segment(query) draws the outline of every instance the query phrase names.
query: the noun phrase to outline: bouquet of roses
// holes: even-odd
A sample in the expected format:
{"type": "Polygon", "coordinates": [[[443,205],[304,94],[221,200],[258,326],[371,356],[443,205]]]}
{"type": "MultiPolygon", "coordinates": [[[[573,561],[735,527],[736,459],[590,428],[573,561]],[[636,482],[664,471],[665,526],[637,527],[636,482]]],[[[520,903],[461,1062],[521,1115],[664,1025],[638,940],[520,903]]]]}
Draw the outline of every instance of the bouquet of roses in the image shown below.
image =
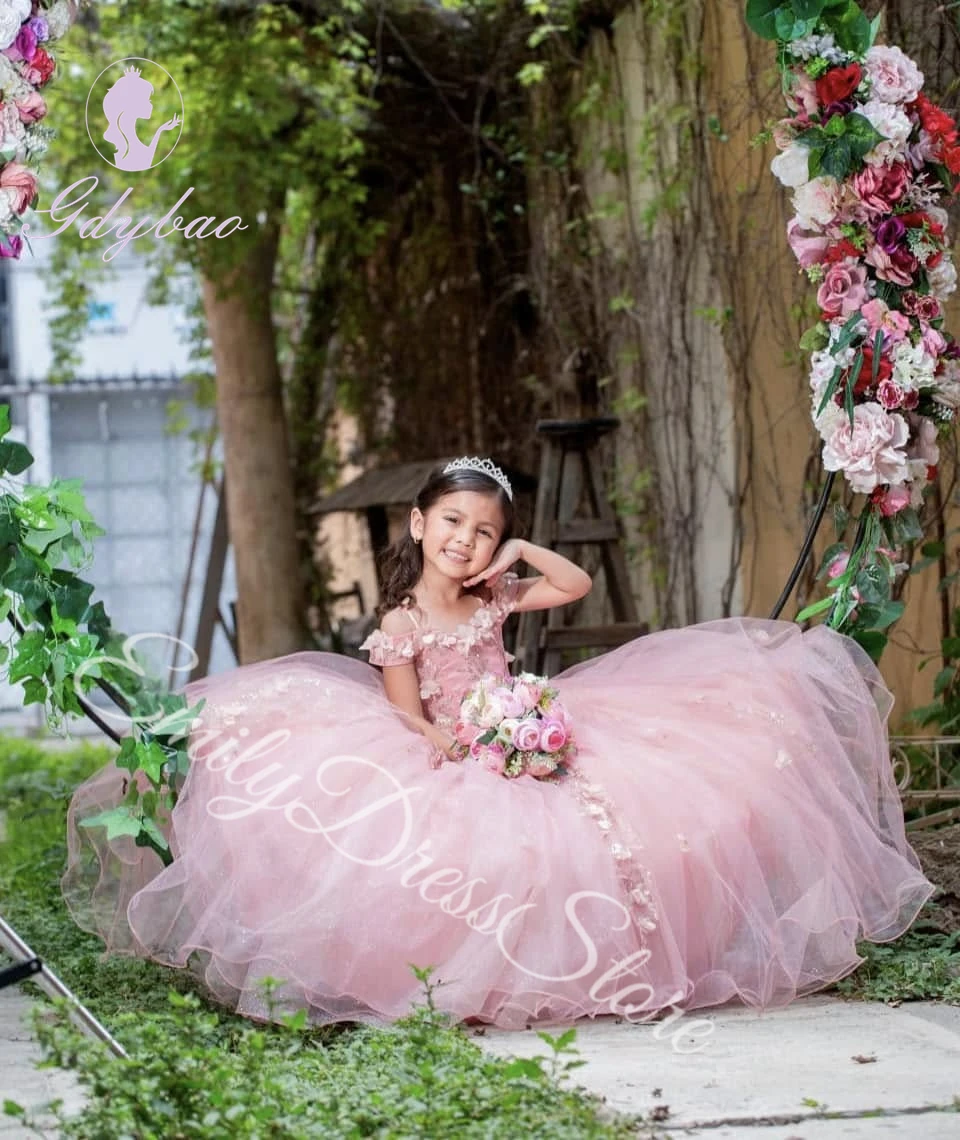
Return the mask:
{"type": "Polygon", "coordinates": [[[517,677],[486,675],[464,696],[455,730],[460,759],[472,758],[490,770],[507,778],[529,775],[545,780],[558,779],[565,775],[576,754],[568,715],[547,678],[524,672],[517,677]]]}

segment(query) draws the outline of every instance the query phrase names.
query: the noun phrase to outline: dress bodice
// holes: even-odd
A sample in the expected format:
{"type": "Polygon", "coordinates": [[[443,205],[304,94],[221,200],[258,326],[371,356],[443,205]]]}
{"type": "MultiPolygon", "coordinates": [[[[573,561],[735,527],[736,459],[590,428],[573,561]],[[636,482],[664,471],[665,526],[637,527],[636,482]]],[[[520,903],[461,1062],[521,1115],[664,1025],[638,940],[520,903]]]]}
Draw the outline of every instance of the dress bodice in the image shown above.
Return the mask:
{"type": "Polygon", "coordinates": [[[507,572],[502,575],[470,619],[452,631],[438,630],[430,625],[424,612],[414,604],[406,604],[402,607],[410,619],[410,630],[397,634],[388,634],[378,628],[363,643],[359,649],[369,651],[371,665],[387,666],[412,662],[416,668],[424,714],[429,721],[449,731],[454,728],[463,696],[483,674],[507,674],[513,657],[504,650],[502,635],[502,624],[515,607],[519,588],[519,578],[514,572],[507,572]]]}

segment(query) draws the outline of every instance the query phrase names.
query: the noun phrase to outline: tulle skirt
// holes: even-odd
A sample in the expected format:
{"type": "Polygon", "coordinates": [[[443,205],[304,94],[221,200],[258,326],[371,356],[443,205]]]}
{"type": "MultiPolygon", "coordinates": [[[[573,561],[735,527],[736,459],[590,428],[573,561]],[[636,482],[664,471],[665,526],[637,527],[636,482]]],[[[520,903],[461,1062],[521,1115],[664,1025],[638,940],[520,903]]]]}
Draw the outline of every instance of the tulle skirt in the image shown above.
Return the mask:
{"type": "Polygon", "coordinates": [[[255,1019],[305,1007],[312,1023],[393,1021],[423,1001],[424,989],[411,967],[434,966],[435,1004],[456,1020],[472,1018],[510,1028],[613,1013],[641,1022],[670,1007],[687,1010],[737,1000],[762,1008],[781,1005],[845,976],[860,964],[856,940],[888,941],[903,933],[933,890],[907,841],[884,728],[892,699],[873,663],[855,643],[827,629],[754,619],[728,619],[650,635],[566,670],[553,680],[572,719],[579,750],[575,773],[556,783],[501,777],[470,761],[430,768],[431,744],[404,724],[385,696],[380,673],[362,661],[311,651],[235,669],[186,686],[185,696],[208,702],[189,739],[192,763],[168,830],[175,861],[165,868],[153,851],[76,826],[79,820],[119,801],[128,774],[111,765],[79,787],[70,806],[65,896],[78,924],[102,935],[109,949],[196,970],[216,999],[255,1019]],[[270,1004],[261,982],[279,979],[270,1004]]]}

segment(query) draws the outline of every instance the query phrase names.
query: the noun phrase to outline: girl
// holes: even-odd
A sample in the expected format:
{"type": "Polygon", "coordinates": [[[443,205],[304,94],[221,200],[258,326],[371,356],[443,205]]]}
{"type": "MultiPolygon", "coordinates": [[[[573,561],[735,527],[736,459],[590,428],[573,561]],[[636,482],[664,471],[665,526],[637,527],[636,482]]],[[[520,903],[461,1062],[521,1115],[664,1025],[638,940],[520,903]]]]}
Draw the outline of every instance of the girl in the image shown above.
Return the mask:
{"type": "Polygon", "coordinates": [[[98,859],[85,858],[75,821],[119,798],[122,773],[107,769],[78,790],[71,809],[70,865],[63,885],[79,922],[102,933],[111,948],[198,970],[215,997],[253,1017],[275,1016],[259,983],[267,975],[282,979],[279,1010],[306,1006],[312,1022],[393,1020],[424,998],[411,966],[436,966],[436,1004],[454,1018],[514,1028],[611,1013],[642,1022],[673,1006],[689,1009],[736,1000],[768,1008],[821,988],[857,968],[856,940],[891,941],[907,928],[933,890],[908,844],[884,730],[891,699],[873,663],[855,643],[822,626],[803,633],[795,624],[745,618],[659,632],[572,667],[554,679],[579,748],[570,772],[557,782],[502,775],[473,760],[457,760],[454,733],[462,696],[483,673],[507,673],[501,626],[511,611],[567,604],[589,591],[590,577],[562,556],[513,537],[512,489],[503,472],[490,461],[465,457],[432,474],[412,505],[408,529],[387,555],[381,627],[364,643],[373,666],[325,653],[307,651],[188,684],[186,697],[207,702],[190,735],[192,764],[172,819],[173,865],[162,869],[153,854],[93,832],[98,859]],[[510,569],[521,560],[540,573],[521,579],[510,569]]]}

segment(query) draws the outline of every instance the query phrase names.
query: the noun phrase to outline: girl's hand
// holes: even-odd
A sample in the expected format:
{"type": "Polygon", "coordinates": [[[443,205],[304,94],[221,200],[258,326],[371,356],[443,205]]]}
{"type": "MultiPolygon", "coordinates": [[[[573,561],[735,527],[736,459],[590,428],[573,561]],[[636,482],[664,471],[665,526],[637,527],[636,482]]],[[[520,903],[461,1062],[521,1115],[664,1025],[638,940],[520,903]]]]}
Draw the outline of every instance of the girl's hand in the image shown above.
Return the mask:
{"type": "Polygon", "coordinates": [[[525,540],[519,539],[510,539],[501,546],[488,566],[481,573],[463,581],[462,585],[467,588],[486,580],[492,585],[516,562],[524,557],[525,540]]]}
{"type": "Polygon", "coordinates": [[[430,762],[432,768],[439,768],[445,758],[456,761],[460,759],[457,749],[457,742],[451,735],[431,724],[427,724],[423,730],[424,735],[436,746],[430,762]]]}

